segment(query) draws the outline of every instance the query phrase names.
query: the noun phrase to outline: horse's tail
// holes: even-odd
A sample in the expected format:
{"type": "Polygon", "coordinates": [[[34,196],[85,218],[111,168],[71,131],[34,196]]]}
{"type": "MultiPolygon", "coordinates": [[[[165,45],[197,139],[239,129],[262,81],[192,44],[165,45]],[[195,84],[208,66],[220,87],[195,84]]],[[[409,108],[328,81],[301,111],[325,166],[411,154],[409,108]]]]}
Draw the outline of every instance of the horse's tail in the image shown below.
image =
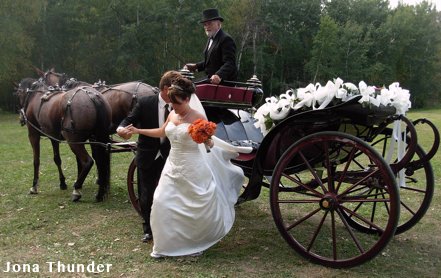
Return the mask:
{"type": "Polygon", "coordinates": [[[110,153],[108,149],[108,145],[110,142],[111,111],[108,102],[98,93],[95,99],[94,99],[96,111],[97,119],[95,124],[94,135],[94,139],[101,144],[92,144],[91,147],[92,151],[92,155],[96,163],[97,168],[98,172],[98,178],[97,182],[99,185],[99,191],[97,195],[98,202],[102,200],[108,192],[110,187],[110,153]]]}

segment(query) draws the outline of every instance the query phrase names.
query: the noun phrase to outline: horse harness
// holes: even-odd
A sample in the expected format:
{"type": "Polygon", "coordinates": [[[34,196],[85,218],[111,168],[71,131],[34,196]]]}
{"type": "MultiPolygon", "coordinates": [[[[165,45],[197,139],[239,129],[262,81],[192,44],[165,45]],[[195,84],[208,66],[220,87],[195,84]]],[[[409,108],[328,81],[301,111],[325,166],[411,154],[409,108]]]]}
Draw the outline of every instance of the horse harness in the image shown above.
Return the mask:
{"type": "Polygon", "coordinates": [[[63,131],[69,132],[75,134],[81,134],[81,132],[75,129],[75,123],[73,119],[72,112],[72,103],[78,92],[84,92],[91,100],[94,105],[95,105],[96,111],[98,111],[99,103],[99,95],[100,94],[95,91],[86,90],[87,86],[82,86],[77,88],[70,98],[68,99],[64,115],[69,115],[71,120],[70,121],[70,128],[66,127],[65,127],[64,123],[66,119],[66,117],[62,117],[61,122],[61,126],[63,131]]]}
{"type": "MultiPolygon", "coordinates": [[[[125,90],[117,89],[118,90],[131,95],[132,97],[132,98],[129,111],[130,109],[131,111],[136,104],[137,104],[139,97],[139,89],[141,85],[141,84],[145,84],[141,82],[137,82],[134,92],[129,91],[125,90]]],[[[111,90],[113,90],[115,86],[114,87],[110,87],[101,92],[101,94],[103,94],[108,91],[111,90]]],[[[159,89],[155,87],[152,87],[153,90],[155,94],[159,93],[159,89]]]]}
{"type": "MultiPolygon", "coordinates": [[[[75,130],[75,123],[72,116],[72,103],[74,99],[78,92],[82,91],[86,93],[92,101],[96,108],[99,106],[98,99],[98,94],[95,92],[87,90],[87,86],[78,87],[72,95],[67,102],[65,109],[65,115],[69,114],[71,119],[70,124],[71,128],[64,127],[65,117],[62,117],[61,122],[62,130],[65,131],[76,134],[82,133],[75,130]]],[[[40,103],[37,115],[38,120],[40,117],[40,115],[43,105],[47,102],[53,97],[65,91],[61,89],[50,86],[46,92],[40,97],[40,103]]],[[[21,125],[25,125],[27,121],[25,114],[30,100],[33,93],[39,92],[43,93],[45,91],[39,90],[31,90],[27,89],[28,94],[26,96],[23,107],[20,111],[21,115],[21,119],[20,121],[21,125]]],[[[37,129],[42,133],[45,134],[41,130],[37,129]]]]}

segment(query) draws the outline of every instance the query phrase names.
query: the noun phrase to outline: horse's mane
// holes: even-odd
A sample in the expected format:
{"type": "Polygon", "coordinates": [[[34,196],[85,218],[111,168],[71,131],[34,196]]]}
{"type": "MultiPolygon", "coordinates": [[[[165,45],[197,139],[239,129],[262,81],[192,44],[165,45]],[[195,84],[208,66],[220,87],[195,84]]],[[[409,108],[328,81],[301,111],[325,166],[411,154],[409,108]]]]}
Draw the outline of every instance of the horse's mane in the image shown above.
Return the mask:
{"type": "Polygon", "coordinates": [[[25,87],[19,86],[23,89],[29,89],[30,91],[43,90],[47,90],[48,86],[46,85],[42,79],[41,77],[40,79],[36,80],[34,78],[34,82],[33,82],[27,87],[25,87]]]}
{"type": "Polygon", "coordinates": [[[69,90],[79,86],[92,86],[92,85],[88,83],[83,81],[79,81],[74,78],[70,78],[70,79],[66,81],[62,87],[63,90],[69,90]]]}
{"type": "Polygon", "coordinates": [[[25,78],[20,81],[18,89],[24,90],[29,89],[32,87],[33,83],[34,83],[38,80],[37,79],[31,78],[27,77],[29,78],[25,78]]]}

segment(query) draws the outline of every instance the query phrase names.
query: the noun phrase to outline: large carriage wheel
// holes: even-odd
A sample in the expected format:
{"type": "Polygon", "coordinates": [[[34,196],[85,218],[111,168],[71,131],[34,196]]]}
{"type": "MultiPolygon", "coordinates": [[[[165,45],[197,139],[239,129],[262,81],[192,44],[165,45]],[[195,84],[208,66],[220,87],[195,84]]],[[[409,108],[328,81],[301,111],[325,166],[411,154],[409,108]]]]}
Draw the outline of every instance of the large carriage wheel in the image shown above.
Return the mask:
{"type": "Polygon", "coordinates": [[[389,166],[373,148],[359,138],[340,132],[321,132],[303,138],[292,145],[282,156],[275,167],[270,190],[270,200],[273,217],[279,231],[291,247],[304,257],[316,263],[332,267],[349,267],[361,264],[376,256],[386,245],[393,236],[398,222],[399,214],[399,196],[395,178],[389,166]],[[345,218],[348,213],[378,232],[374,234],[361,232],[352,228],[345,218]],[[294,184],[304,189],[296,192],[280,190],[280,182],[294,184]],[[374,204],[377,208],[375,219],[372,219],[372,210],[357,210],[360,204],[374,204]],[[383,190],[382,194],[374,194],[378,190],[383,190]]]}
{"type": "MultiPolygon", "coordinates": [[[[417,145],[416,151],[413,158],[404,168],[402,173],[397,175],[397,179],[400,197],[400,202],[401,206],[400,213],[400,217],[397,229],[396,234],[402,233],[408,230],[418,223],[428,210],[434,193],[434,174],[430,162],[424,159],[425,153],[421,146],[417,145]],[[403,182],[399,182],[401,178],[403,182]]],[[[383,157],[387,157],[389,143],[391,139],[388,129],[371,144],[380,151],[383,157]]],[[[349,217],[349,222],[353,227],[365,232],[372,232],[371,228],[358,221],[353,222],[349,217]]],[[[392,162],[396,161],[396,158],[392,157],[392,162]]]]}
{"type": "Polygon", "coordinates": [[[137,191],[138,193],[137,186],[138,186],[137,179],[137,172],[136,170],[137,166],[136,162],[136,158],[134,157],[129,167],[127,175],[127,186],[129,197],[129,199],[132,205],[139,215],[141,215],[141,213],[138,196],[137,191]]]}

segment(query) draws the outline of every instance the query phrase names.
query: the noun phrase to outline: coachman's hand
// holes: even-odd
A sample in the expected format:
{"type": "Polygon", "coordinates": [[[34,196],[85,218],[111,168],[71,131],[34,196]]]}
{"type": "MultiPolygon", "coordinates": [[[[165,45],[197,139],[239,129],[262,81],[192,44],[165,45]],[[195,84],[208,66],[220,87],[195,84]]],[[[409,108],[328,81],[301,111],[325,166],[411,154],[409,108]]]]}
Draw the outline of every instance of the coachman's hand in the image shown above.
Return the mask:
{"type": "Polygon", "coordinates": [[[221,82],[221,78],[217,75],[212,75],[210,79],[212,84],[216,84],[216,85],[220,83],[221,82]]]}

